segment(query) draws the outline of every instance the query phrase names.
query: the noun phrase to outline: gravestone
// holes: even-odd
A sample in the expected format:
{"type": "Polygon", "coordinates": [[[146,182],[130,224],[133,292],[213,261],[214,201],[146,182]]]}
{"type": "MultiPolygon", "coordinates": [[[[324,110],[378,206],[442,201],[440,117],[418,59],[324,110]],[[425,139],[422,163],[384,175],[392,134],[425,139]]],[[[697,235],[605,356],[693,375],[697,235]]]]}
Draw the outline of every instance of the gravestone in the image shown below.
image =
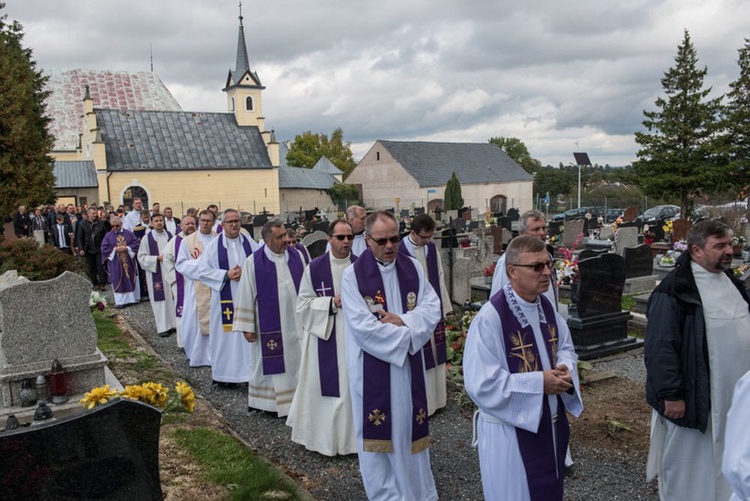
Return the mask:
{"type": "Polygon", "coordinates": [[[605,249],[590,249],[588,248],[581,251],[578,255],[579,261],[585,259],[598,257],[607,252],[605,249]]]}
{"type": "Polygon", "coordinates": [[[0,433],[0,481],[2,488],[2,498],[6,500],[69,500],[78,499],[135,500],[162,500],[158,456],[161,413],[149,405],[126,398],[98,406],[91,410],[38,426],[24,427],[0,433]]]}
{"type": "Polygon", "coordinates": [[[548,237],[555,237],[559,236],[562,230],[563,223],[560,221],[550,221],[548,224],[547,233],[548,237]]]}
{"type": "Polygon", "coordinates": [[[489,232],[493,239],[493,254],[501,254],[504,248],[502,238],[502,230],[505,229],[494,225],[489,227],[489,232]]]}
{"type": "Polygon", "coordinates": [[[458,233],[465,233],[466,231],[466,220],[462,218],[458,218],[460,219],[454,219],[451,223],[451,227],[458,233]]]}
{"type": "MultiPolygon", "coordinates": [[[[260,228],[269,220],[268,215],[264,214],[260,214],[253,217],[253,223],[252,223],[254,227],[260,228]]],[[[305,221],[310,221],[311,218],[309,219],[306,217],[305,221]]]]}
{"type": "Polygon", "coordinates": [[[497,224],[502,227],[508,229],[506,230],[512,231],[512,221],[506,216],[502,216],[498,218],[497,219],[497,224]]]}
{"type": "Polygon", "coordinates": [[[425,213],[425,208],[423,207],[417,207],[415,208],[414,209],[414,215],[420,215],[425,213]]]}
{"type": "Polygon", "coordinates": [[[620,255],[613,253],[606,253],[599,256],[579,261],[579,278],[577,300],[575,308],[569,310],[569,317],[567,321],[577,353],[581,359],[589,359],[641,346],[642,341],[628,336],[628,322],[633,316],[628,312],[623,312],[621,308],[622,295],[625,282],[625,261],[620,255]]]}
{"type": "Polygon", "coordinates": [[[440,232],[441,240],[441,248],[453,248],[458,247],[458,240],[456,237],[456,230],[452,228],[446,228],[440,232]]]}
{"type": "Polygon", "coordinates": [[[314,222],[312,226],[312,231],[315,232],[320,232],[327,233],[328,229],[329,229],[330,223],[327,221],[317,221],[319,222],[314,222]]]}
{"type": "Polygon", "coordinates": [[[688,233],[692,226],[692,222],[686,219],[681,218],[673,221],[672,244],[681,240],[686,240],[688,233]]]}
{"type": "Polygon", "coordinates": [[[636,247],[638,244],[638,237],[639,233],[637,227],[624,227],[620,226],[615,235],[615,252],[621,256],[623,255],[626,248],[636,247]]]}
{"type": "Polygon", "coordinates": [[[305,236],[300,243],[307,248],[309,254],[312,259],[316,258],[324,253],[328,243],[328,235],[324,232],[320,231],[316,231],[305,236]]]}
{"type": "Polygon", "coordinates": [[[475,220],[471,220],[473,221],[470,221],[467,230],[468,232],[472,232],[478,229],[480,225],[480,222],[475,220]]]}
{"type": "Polygon", "coordinates": [[[567,247],[573,246],[578,238],[584,231],[585,222],[582,220],[571,220],[564,223],[563,245],[567,247]]]}
{"type": "Polygon", "coordinates": [[[601,240],[608,240],[612,239],[614,234],[612,229],[610,225],[605,225],[600,229],[599,238],[601,240]]]}
{"type": "Polygon", "coordinates": [[[622,217],[623,217],[623,222],[631,222],[636,220],[638,216],[638,211],[637,207],[633,206],[628,206],[625,210],[622,217]]]}
{"type": "Polygon", "coordinates": [[[653,225],[649,226],[649,231],[654,234],[654,242],[662,242],[665,238],[665,232],[663,228],[665,221],[663,220],[659,220],[653,225]]]}
{"type": "Polygon", "coordinates": [[[502,228],[502,242],[504,247],[505,247],[509,244],[513,237],[513,235],[511,231],[505,228],[502,228]]]}
{"type": "Polygon", "coordinates": [[[408,218],[409,216],[409,210],[405,209],[402,209],[399,214],[400,218],[408,218]]]}
{"type": "Polygon", "coordinates": [[[22,380],[48,374],[55,359],[60,361],[65,371],[69,396],[81,395],[92,388],[104,384],[106,359],[97,347],[97,332],[88,302],[91,291],[91,283],[86,277],[70,272],[66,272],[53,280],[33,282],[21,280],[6,282],[0,287],[0,416],[15,412],[20,404],[20,388],[22,380]],[[40,305],[43,309],[40,315],[40,305]]]}
{"type": "Polygon", "coordinates": [[[639,294],[652,291],[656,287],[657,277],[654,273],[653,264],[653,255],[651,247],[644,244],[634,247],[625,249],[623,257],[624,257],[626,268],[626,279],[623,294],[639,294]]]}
{"type": "Polygon", "coordinates": [[[514,208],[512,208],[507,211],[507,216],[510,220],[511,222],[520,220],[520,215],[518,209],[514,208]]]}

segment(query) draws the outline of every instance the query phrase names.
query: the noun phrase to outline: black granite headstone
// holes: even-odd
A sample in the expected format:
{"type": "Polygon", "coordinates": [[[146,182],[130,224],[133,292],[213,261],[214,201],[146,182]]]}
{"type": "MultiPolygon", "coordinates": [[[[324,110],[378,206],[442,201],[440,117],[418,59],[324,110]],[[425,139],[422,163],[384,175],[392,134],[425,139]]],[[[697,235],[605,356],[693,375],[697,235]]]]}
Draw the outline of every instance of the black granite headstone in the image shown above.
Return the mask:
{"type": "Polygon", "coordinates": [[[39,426],[21,428],[0,433],[0,497],[4,500],[88,499],[132,501],[137,500],[163,500],[160,482],[158,456],[161,413],[153,407],[139,402],[124,399],[112,402],[80,414],[39,426]]]}
{"type": "Polygon", "coordinates": [[[518,209],[514,208],[512,208],[507,211],[507,216],[510,220],[511,221],[516,221],[520,219],[520,215],[518,209]]]}
{"type": "Polygon", "coordinates": [[[589,249],[588,248],[583,250],[578,254],[579,260],[581,260],[598,257],[607,252],[606,248],[601,250],[589,249]]]}
{"type": "Polygon", "coordinates": [[[457,231],[459,233],[464,233],[466,230],[466,221],[462,218],[458,218],[451,221],[451,227],[457,231]]]}
{"type": "Polygon", "coordinates": [[[264,214],[260,214],[253,217],[253,226],[256,227],[261,227],[269,220],[268,215],[264,214]]]}
{"type": "Polygon", "coordinates": [[[471,232],[472,232],[479,228],[480,224],[480,222],[478,221],[470,221],[469,225],[468,226],[468,231],[471,232]]]}
{"type": "Polygon", "coordinates": [[[548,237],[551,237],[560,235],[563,224],[563,221],[549,221],[548,226],[547,233],[548,237]]]}
{"type": "Polygon", "coordinates": [[[306,210],[304,211],[305,217],[305,221],[309,221],[313,220],[315,216],[318,212],[318,208],[310,210],[306,210]]]}
{"type": "Polygon", "coordinates": [[[309,253],[311,258],[313,259],[325,253],[328,242],[327,240],[317,240],[306,247],[309,253]]]}
{"type": "Polygon", "coordinates": [[[408,218],[409,216],[409,210],[407,209],[402,209],[399,214],[400,218],[408,218]]]}
{"type": "Polygon", "coordinates": [[[649,231],[655,234],[654,241],[657,242],[664,240],[665,234],[663,227],[666,221],[662,220],[659,220],[653,225],[649,225],[649,231]]]}
{"type": "Polygon", "coordinates": [[[314,231],[321,231],[325,233],[328,231],[330,223],[327,221],[319,221],[314,223],[313,222],[312,229],[314,231]]]}
{"type": "Polygon", "coordinates": [[[649,276],[653,274],[653,254],[651,249],[648,245],[642,244],[638,246],[630,248],[625,248],[623,257],[625,262],[626,274],[626,278],[634,278],[638,277],[649,276]]]}
{"type": "Polygon", "coordinates": [[[510,218],[506,216],[503,216],[499,218],[498,217],[497,222],[498,226],[505,228],[510,231],[512,231],[512,222],[510,218]]]}
{"type": "Polygon", "coordinates": [[[458,241],[456,237],[456,230],[452,228],[445,228],[441,233],[441,248],[454,248],[458,247],[458,241]]]}
{"type": "Polygon", "coordinates": [[[417,207],[415,208],[414,209],[414,215],[418,215],[425,214],[425,208],[423,207],[417,207]]]}

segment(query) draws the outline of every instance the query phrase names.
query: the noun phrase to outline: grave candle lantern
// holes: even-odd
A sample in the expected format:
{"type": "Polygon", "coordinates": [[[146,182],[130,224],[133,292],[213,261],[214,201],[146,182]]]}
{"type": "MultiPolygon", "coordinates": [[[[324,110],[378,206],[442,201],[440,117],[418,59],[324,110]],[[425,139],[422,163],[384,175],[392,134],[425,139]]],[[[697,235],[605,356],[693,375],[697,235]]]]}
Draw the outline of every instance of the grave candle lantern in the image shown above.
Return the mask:
{"type": "Polygon", "coordinates": [[[52,365],[50,376],[50,390],[52,397],[52,403],[57,404],[68,402],[68,396],[67,394],[68,390],[65,373],[59,360],[55,359],[52,365]]]}

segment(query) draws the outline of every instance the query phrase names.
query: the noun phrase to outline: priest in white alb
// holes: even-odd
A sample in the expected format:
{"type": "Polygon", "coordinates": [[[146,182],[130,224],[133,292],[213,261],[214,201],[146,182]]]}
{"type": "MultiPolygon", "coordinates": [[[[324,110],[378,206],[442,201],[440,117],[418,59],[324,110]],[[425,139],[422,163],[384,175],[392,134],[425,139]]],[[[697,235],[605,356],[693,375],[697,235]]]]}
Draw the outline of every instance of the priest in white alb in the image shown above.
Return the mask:
{"type": "Polygon", "coordinates": [[[166,227],[167,218],[165,217],[165,230],[174,235],[163,250],[163,256],[162,267],[165,279],[170,286],[174,307],[172,311],[174,319],[176,331],[176,339],[178,348],[184,348],[184,342],[182,330],[182,318],[184,309],[185,287],[185,280],[183,275],[175,269],[175,264],[177,255],[185,237],[195,232],[195,220],[190,216],[181,220],[178,227],[179,233],[174,233],[166,227]]]}
{"type": "Polygon", "coordinates": [[[442,260],[436,245],[431,241],[436,227],[434,219],[428,213],[415,216],[412,220],[410,234],[399,244],[399,253],[416,258],[421,265],[431,285],[440,299],[442,316],[429,342],[425,344],[424,349],[426,376],[426,385],[429,415],[433,414],[438,409],[445,407],[447,401],[446,378],[447,374],[446,369],[447,356],[444,317],[452,311],[452,304],[445,283],[442,260]]]}
{"type": "Polygon", "coordinates": [[[264,243],[256,253],[243,264],[233,329],[244,333],[249,351],[248,363],[250,370],[248,389],[248,410],[259,410],[276,413],[280,417],[288,415],[297,385],[301,351],[300,342],[301,335],[295,310],[298,291],[305,265],[303,257],[297,249],[288,247],[288,237],[281,219],[275,218],[266,222],[262,228],[261,233],[264,243]]]}
{"type": "Polygon", "coordinates": [[[220,386],[232,388],[248,381],[250,376],[249,355],[249,347],[241,331],[234,330],[232,326],[237,306],[237,297],[242,270],[242,265],[257,249],[257,243],[240,232],[240,216],[237,210],[228,209],[223,212],[222,233],[210,243],[199,259],[199,274],[201,282],[210,287],[212,292],[209,343],[213,381],[220,386]]]}
{"type": "Polygon", "coordinates": [[[329,456],[357,453],[346,362],[344,319],[341,301],[341,274],[357,258],[350,252],[354,236],[350,224],[343,219],[332,221],[328,230],[330,251],[314,259],[304,272],[296,305],[296,309],[302,330],[302,357],[299,374],[299,381],[286,424],[292,427],[292,440],[303,445],[308,449],[329,456]]]}
{"type": "Polygon", "coordinates": [[[138,261],[144,271],[149,294],[148,294],[155,320],[158,333],[160,337],[166,337],[175,332],[174,307],[171,290],[164,276],[162,264],[164,258],[163,252],[172,236],[164,228],[163,216],[156,212],[151,218],[150,222],[153,230],[148,232],[141,240],[138,255],[138,261]]]}
{"type": "Polygon", "coordinates": [[[437,495],[429,457],[429,422],[425,384],[423,347],[432,335],[441,316],[440,301],[416,260],[408,256],[398,255],[399,239],[397,220],[390,212],[377,211],[367,217],[365,231],[369,246],[342,275],[342,299],[345,321],[347,360],[360,470],[368,499],[401,499],[413,501],[436,500],[437,495]]]}
{"type": "Polygon", "coordinates": [[[199,260],[204,251],[214,239],[216,235],[212,230],[215,218],[211,211],[204,210],[198,215],[199,229],[186,237],[179,248],[175,264],[175,270],[184,276],[184,303],[182,321],[182,330],[184,349],[191,367],[211,366],[210,339],[210,325],[212,292],[210,287],[200,282],[200,273],[199,260]]]}
{"type": "Polygon", "coordinates": [[[480,468],[485,499],[498,501],[563,500],[564,461],[570,433],[566,410],[577,417],[583,409],[577,371],[577,358],[566,322],[554,309],[543,293],[548,289],[552,263],[542,240],[528,235],[522,235],[511,241],[505,254],[509,282],[483,306],[471,323],[464,352],[463,367],[466,392],[479,407],[474,419],[475,443],[479,449],[480,468]]]}

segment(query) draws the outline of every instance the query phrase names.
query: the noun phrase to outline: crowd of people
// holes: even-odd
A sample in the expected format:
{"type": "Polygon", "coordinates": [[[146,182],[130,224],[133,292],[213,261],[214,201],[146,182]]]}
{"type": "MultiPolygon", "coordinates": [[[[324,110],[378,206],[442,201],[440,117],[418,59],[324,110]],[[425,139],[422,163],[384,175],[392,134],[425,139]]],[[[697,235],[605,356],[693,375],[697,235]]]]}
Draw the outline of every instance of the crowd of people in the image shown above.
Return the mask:
{"type": "MultiPolygon", "coordinates": [[[[149,299],[160,337],[174,335],[192,367],[210,366],[214,384],[227,389],[247,388],[249,412],[266,412],[285,419],[295,442],[323,455],[357,454],[368,499],[437,500],[429,458],[429,417],[446,404],[446,365],[445,315],[452,310],[438,249],[432,240],[437,225],[430,214],[414,216],[408,234],[402,240],[397,219],[390,212],[348,207],[345,218],[329,223],[327,252],[313,259],[281,219],[270,219],[262,226],[259,243],[241,227],[239,211],[227,208],[220,217],[216,204],[175,219],[170,208],[147,210],[137,198],[128,212],[91,207],[79,213],[72,205],[36,209],[31,217],[21,205],[13,222],[17,235],[51,243],[63,252],[86,257],[94,287],[111,284],[117,309],[149,299]]],[[[661,499],[725,499],[749,485],[742,412],[729,413],[735,385],[750,368],[750,296],[731,273],[731,230],[720,221],[708,220],[694,224],[688,236],[688,250],[650,297],[645,348],[647,402],[654,408],[648,478],[658,477],[661,499]]],[[[486,500],[562,500],[565,467],[570,465],[568,413],[577,417],[583,410],[575,351],[566,320],[559,314],[553,255],[545,244],[546,222],[543,213],[528,210],[519,220],[519,236],[511,241],[496,268],[490,298],[470,324],[463,361],[466,391],[478,407],[473,424],[486,500]]],[[[738,384],[746,394],[750,375],[738,384]]]]}

